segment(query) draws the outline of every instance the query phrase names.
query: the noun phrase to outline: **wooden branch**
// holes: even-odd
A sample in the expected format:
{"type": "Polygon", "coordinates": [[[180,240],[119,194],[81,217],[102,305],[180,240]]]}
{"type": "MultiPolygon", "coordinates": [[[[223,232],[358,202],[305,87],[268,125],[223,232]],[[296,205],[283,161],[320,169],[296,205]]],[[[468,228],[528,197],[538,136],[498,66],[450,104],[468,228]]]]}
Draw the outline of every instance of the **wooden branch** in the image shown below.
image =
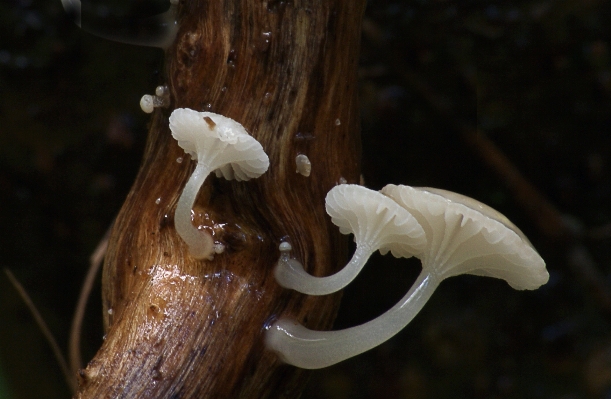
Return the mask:
{"type": "Polygon", "coordinates": [[[141,170],[115,224],[110,240],[103,273],[103,303],[107,334],[103,346],[80,375],[79,398],[119,397],[124,398],[296,398],[305,384],[305,371],[281,364],[275,355],[264,348],[263,335],[266,326],[279,315],[291,316],[313,329],[329,329],[336,313],[340,295],[309,297],[278,287],[271,272],[279,256],[278,246],[283,238],[291,243],[294,255],[315,275],[330,275],[346,262],[347,242],[327,216],[324,209],[325,193],[343,178],[352,183],[359,182],[360,148],[356,77],[364,0],[225,0],[217,1],[185,0],[179,7],[179,34],[167,54],[168,84],[172,97],[171,109],[155,112],[141,170]],[[169,110],[182,107],[219,113],[239,121],[263,146],[270,158],[270,169],[260,178],[243,183],[209,177],[201,190],[194,211],[196,224],[210,231],[227,249],[212,261],[194,261],[174,229],[173,219],[176,201],[195,165],[171,137],[168,126],[169,110]],[[306,153],[313,166],[309,178],[295,173],[295,156],[306,153]]]}

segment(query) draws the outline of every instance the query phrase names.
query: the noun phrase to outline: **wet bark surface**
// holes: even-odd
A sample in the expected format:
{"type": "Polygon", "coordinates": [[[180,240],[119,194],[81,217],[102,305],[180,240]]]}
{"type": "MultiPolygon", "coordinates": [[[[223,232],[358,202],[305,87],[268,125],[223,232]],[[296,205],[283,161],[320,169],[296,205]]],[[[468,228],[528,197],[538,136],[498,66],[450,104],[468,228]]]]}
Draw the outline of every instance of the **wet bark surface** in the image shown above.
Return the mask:
{"type": "Polygon", "coordinates": [[[331,222],[324,209],[324,195],[343,178],[350,183],[359,182],[360,148],[356,79],[363,1],[240,1],[184,1],[178,8],[179,30],[174,44],[167,51],[167,84],[172,95],[169,109],[157,109],[153,116],[143,162],[135,183],[115,223],[103,271],[103,303],[107,331],[105,341],[95,357],[80,374],[79,398],[119,397],[126,398],[228,398],[299,397],[308,373],[283,364],[264,347],[264,331],[279,315],[292,317],[313,329],[330,329],[341,295],[310,297],[280,288],[272,276],[281,240],[292,244],[292,256],[302,262],[310,273],[328,276],[346,262],[347,240],[331,222]],[[211,261],[193,259],[175,230],[173,219],[176,202],[195,165],[172,138],[167,124],[170,111],[182,107],[218,113],[239,121],[264,148],[270,159],[270,168],[262,177],[242,183],[208,176],[194,207],[194,223],[212,234],[226,249],[211,261]],[[296,173],[295,159],[298,154],[307,154],[313,166],[308,178],[296,173]]]}

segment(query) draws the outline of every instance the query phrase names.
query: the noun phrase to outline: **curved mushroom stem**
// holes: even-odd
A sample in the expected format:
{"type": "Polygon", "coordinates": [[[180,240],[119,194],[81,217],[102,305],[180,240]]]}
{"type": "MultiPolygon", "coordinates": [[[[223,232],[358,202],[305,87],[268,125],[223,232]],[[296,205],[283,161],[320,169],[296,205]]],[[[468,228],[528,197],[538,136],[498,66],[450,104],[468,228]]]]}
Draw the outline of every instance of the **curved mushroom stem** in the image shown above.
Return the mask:
{"type": "Polygon", "coordinates": [[[171,2],[169,10],[163,13],[149,17],[137,19],[136,21],[115,19],[112,26],[103,27],[109,23],[103,22],[97,23],[94,18],[87,18],[87,22],[83,24],[81,0],[61,0],[64,9],[73,19],[76,24],[85,31],[99,37],[106,39],[123,43],[144,46],[157,47],[165,49],[172,43],[176,35],[177,29],[175,21],[175,16],[176,6],[171,2]],[[123,31],[118,31],[114,25],[130,28],[123,31]]]}
{"type": "Polygon", "coordinates": [[[285,319],[278,320],[266,333],[266,343],[268,348],[278,353],[281,359],[287,363],[304,369],[314,369],[326,367],[362,353],[379,345],[392,337],[407,325],[425,305],[441,281],[436,275],[423,271],[405,296],[392,308],[379,317],[362,325],[338,331],[316,331],[310,330],[293,321],[285,319]]]}
{"type": "Polygon", "coordinates": [[[368,246],[360,246],[358,245],[350,261],[346,266],[336,273],[330,276],[324,277],[316,277],[311,275],[306,272],[302,264],[294,259],[290,259],[285,253],[281,255],[274,272],[276,280],[282,287],[295,290],[302,293],[310,295],[326,295],[336,292],[345,287],[358,275],[374,251],[368,246]]]}
{"type": "Polygon", "coordinates": [[[197,259],[212,259],[214,252],[214,242],[210,234],[204,231],[199,230],[193,226],[191,217],[192,209],[199,191],[204,181],[210,173],[210,169],[204,164],[198,163],[195,169],[186,184],[178,201],[175,213],[175,227],[179,235],[185,242],[188,246],[191,256],[197,259]]]}

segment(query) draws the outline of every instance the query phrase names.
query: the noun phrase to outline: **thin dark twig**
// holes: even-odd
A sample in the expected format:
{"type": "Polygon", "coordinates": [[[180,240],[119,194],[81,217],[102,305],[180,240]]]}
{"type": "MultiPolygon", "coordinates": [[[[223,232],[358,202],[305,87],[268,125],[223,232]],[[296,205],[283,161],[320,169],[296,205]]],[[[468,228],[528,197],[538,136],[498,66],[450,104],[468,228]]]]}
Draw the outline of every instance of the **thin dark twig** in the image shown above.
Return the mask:
{"type": "Polygon", "coordinates": [[[47,325],[26,291],[9,269],[5,268],[4,271],[9,280],[16,290],[31,313],[44,336],[51,348],[65,378],[68,385],[74,394],[76,391],[76,379],[71,373],[65,358],[62,353],[60,348],[47,325]]]}
{"type": "Polygon", "coordinates": [[[81,290],[73,318],[70,333],[68,348],[69,352],[70,368],[75,377],[82,366],[82,360],[80,348],[80,340],[83,320],[88,300],[90,296],[96,276],[98,272],[107,249],[109,237],[112,226],[111,224],[104,236],[95,249],[90,258],[90,265],[81,290]]]}

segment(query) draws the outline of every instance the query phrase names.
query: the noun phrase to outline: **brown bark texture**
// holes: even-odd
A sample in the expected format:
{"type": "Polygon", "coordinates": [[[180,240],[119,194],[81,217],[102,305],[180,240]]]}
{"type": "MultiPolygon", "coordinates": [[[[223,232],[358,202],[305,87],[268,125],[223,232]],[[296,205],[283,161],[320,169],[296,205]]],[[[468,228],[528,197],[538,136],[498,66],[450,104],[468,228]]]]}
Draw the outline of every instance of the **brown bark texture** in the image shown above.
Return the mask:
{"type": "Polygon", "coordinates": [[[179,30],[174,44],[167,50],[167,84],[171,93],[171,107],[154,111],[142,167],[113,228],[103,274],[103,297],[106,337],[100,350],[79,375],[78,398],[297,398],[306,382],[307,372],[281,363],[275,355],[264,348],[264,329],[280,316],[292,317],[312,329],[330,329],[337,310],[340,295],[317,297],[303,295],[280,287],[272,275],[279,253],[278,246],[283,239],[293,246],[292,256],[301,261],[309,272],[318,276],[332,274],[346,263],[347,237],[341,235],[324,210],[324,195],[343,178],[350,183],[359,182],[360,154],[359,123],[356,78],[363,0],[184,0],[178,7],[179,30]],[[178,147],[168,128],[170,110],[182,107],[219,113],[237,120],[260,142],[270,158],[270,168],[262,177],[245,182],[228,181],[209,176],[200,192],[194,208],[194,223],[204,228],[227,248],[212,261],[192,259],[175,230],[173,220],[176,202],[196,163],[178,147]],[[308,178],[296,173],[295,157],[300,153],[308,156],[313,166],[308,178]]]}

